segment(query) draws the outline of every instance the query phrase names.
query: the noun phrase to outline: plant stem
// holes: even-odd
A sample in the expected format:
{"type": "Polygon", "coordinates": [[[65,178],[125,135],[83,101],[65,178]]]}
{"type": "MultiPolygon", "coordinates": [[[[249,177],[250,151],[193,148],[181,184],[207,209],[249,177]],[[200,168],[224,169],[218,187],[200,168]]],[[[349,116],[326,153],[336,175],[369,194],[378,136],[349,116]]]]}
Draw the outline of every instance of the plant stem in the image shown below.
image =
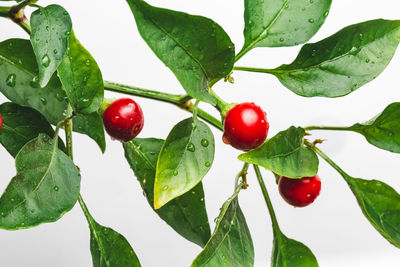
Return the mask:
{"type": "Polygon", "coordinates": [[[349,127],[344,127],[328,126],[307,126],[309,127],[304,127],[305,130],[328,130],[345,131],[349,131],[349,127]]]}
{"type": "Polygon", "coordinates": [[[235,70],[243,71],[256,72],[263,73],[274,74],[279,72],[271,69],[258,68],[248,67],[236,66],[232,69],[235,70]]]}
{"type": "MultiPolygon", "coordinates": [[[[104,89],[110,91],[132,95],[160,101],[172,104],[181,108],[191,113],[194,111],[194,104],[190,101],[191,97],[186,95],[177,95],[171,94],[135,87],[115,83],[107,81],[104,81],[104,89]]],[[[197,115],[221,131],[223,128],[221,121],[214,117],[210,114],[203,110],[199,108],[197,110],[197,115]]]]}
{"type": "Polygon", "coordinates": [[[304,144],[309,147],[314,151],[321,157],[329,164],[338,172],[342,175],[345,180],[349,180],[348,179],[350,176],[342,169],[331,159],[323,152],[313,144],[306,140],[304,140],[304,144]]]}
{"type": "Polygon", "coordinates": [[[270,199],[262,176],[258,166],[254,164],[253,165],[257,178],[259,184],[264,197],[266,203],[268,208],[272,223],[275,234],[278,235],[279,232],[280,234],[280,230],[278,222],[270,199]]]}
{"type": "Polygon", "coordinates": [[[244,164],[241,170],[237,175],[235,179],[235,186],[234,188],[236,189],[238,185],[239,178],[242,177],[242,181],[241,183],[243,189],[243,186],[247,186],[247,172],[249,167],[249,163],[244,163],[244,164]]]}
{"type": "Polygon", "coordinates": [[[226,102],[221,98],[217,95],[216,94],[210,87],[209,90],[210,94],[216,101],[217,105],[216,107],[219,112],[222,113],[224,112],[228,104],[227,102],[226,102]]]}
{"type": "Polygon", "coordinates": [[[0,9],[0,17],[9,18],[10,16],[9,14],[11,7],[5,7],[1,6],[0,9]]]}
{"type": "Polygon", "coordinates": [[[110,91],[129,94],[139,96],[141,97],[153,99],[177,105],[180,105],[191,99],[187,99],[187,95],[177,95],[165,93],[157,91],[150,90],[132,86],[124,85],[107,81],[104,81],[104,89],[110,91]]]}

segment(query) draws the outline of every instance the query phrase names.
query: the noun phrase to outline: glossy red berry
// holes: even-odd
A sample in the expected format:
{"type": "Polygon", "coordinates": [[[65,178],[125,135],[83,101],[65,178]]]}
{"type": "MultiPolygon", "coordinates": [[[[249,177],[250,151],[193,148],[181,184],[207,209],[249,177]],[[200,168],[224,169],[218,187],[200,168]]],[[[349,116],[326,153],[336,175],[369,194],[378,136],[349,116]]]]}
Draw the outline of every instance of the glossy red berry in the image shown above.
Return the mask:
{"type": "Polygon", "coordinates": [[[104,112],[103,117],[103,121],[105,129],[109,135],[113,138],[122,142],[126,142],[131,140],[139,134],[142,129],[144,124],[144,120],[143,113],[141,108],[136,102],[131,99],[127,98],[121,98],[111,103],[104,112]]]}
{"type": "Polygon", "coordinates": [[[229,144],[233,147],[244,151],[248,151],[257,147],[264,143],[268,133],[269,125],[266,116],[266,114],[257,104],[245,102],[245,103],[238,104],[231,108],[226,115],[224,122],[224,128],[223,139],[224,143],[229,144]]]}
{"type": "Polygon", "coordinates": [[[280,177],[278,186],[280,194],[285,201],[290,204],[296,207],[303,207],[308,205],[312,203],[318,196],[320,192],[321,188],[321,181],[317,174],[316,176],[310,177],[304,177],[300,179],[295,179],[284,177],[280,177]]]}
{"type": "Polygon", "coordinates": [[[0,130],[1,132],[4,121],[1,116],[1,113],[0,116],[0,130]]]}

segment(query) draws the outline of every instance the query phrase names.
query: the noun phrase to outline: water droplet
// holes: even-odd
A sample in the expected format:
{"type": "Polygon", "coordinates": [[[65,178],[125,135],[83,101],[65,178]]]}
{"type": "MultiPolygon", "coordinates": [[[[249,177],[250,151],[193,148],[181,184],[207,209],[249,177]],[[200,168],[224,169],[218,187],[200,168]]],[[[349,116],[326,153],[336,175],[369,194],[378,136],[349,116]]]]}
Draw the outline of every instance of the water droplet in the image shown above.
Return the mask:
{"type": "Polygon", "coordinates": [[[162,191],[166,191],[169,187],[170,186],[166,185],[162,188],[162,191]]]}
{"type": "Polygon", "coordinates": [[[33,209],[30,210],[32,214],[33,213],[36,211],[33,209]]]}
{"type": "Polygon", "coordinates": [[[200,201],[203,202],[204,200],[204,198],[201,198],[200,201]]]}
{"type": "Polygon", "coordinates": [[[284,6],[285,9],[288,9],[289,7],[288,3],[287,2],[284,6]]]}
{"type": "Polygon", "coordinates": [[[53,51],[54,54],[57,54],[58,52],[55,48],[53,51]]]}
{"type": "Polygon", "coordinates": [[[118,115],[116,116],[111,119],[112,121],[112,123],[116,124],[118,121],[120,117],[118,115]]]}
{"type": "Polygon", "coordinates": [[[45,67],[48,67],[50,64],[50,59],[48,55],[47,54],[43,56],[41,60],[41,64],[45,67]]]}
{"type": "Polygon", "coordinates": [[[10,201],[13,202],[16,200],[13,198],[11,198],[10,201]]]}
{"type": "Polygon", "coordinates": [[[68,12],[66,11],[63,12],[64,15],[68,15],[68,12]]]}
{"type": "Polygon", "coordinates": [[[63,101],[64,99],[64,97],[62,93],[58,92],[56,95],[57,100],[59,101],[63,101]]]}
{"type": "Polygon", "coordinates": [[[325,17],[327,17],[329,13],[329,11],[327,11],[322,15],[325,17]]]}
{"type": "Polygon", "coordinates": [[[145,183],[147,182],[145,178],[143,181],[143,184],[147,184],[145,183]]]}
{"type": "Polygon", "coordinates": [[[193,143],[189,143],[187,147],[187,150],[191,152],[194,152],[195,151],[195,147],[193,143]]]}
{"type": "Polygon", "coordinates": [[[314,3],[314,0],[309,0],[310,3],[314,3]]]}
{"type": "Polygon", "coordinates": [[[10,87],[15,87],[16,81],[16,74],[11,74],[7,76],[6,80],[6,84],[10,87]]]}
{"type": "Polygon", "coordinates": [[[70,34],[70,32],[68,31],[67,32],[66,30],[65,35],[67,38],[70,34]]]}
{"type": "Polygon", "coordinates": [[[59,187],[58,186],[54,186],[53,188],[55,191],[59,191],[59,187]]]}
{"type": "Polygon", "coordinates": [[[103,231],[103,233],[107,235],[109,233],[109,229],[107,228],[106,227],[103,231]]]}
{"type": "Polygon", "coordinates": [[[201,141],[201,145],[204,147],[208,147],[209,143],[210,142],[206,139],[202,139],[201,141]]]}
{"type": "Polygon", "coordinates": [[[365,62],[368,63],[370,62],[370,59],[367,58],[366,60],[365,58],[365,62]]]}
{"type": "Polygon", "coordinates": [[[90,66],[90,60],[86,60],[85,64],[88,66],[90,66]]]}
{"type": "Polygon", "coordinates": [[[176,176],[178,175],[178,171],[176,170],[174,170],[173,175],[176,176]]]}
{"type": "Polygon", "coordinates": [[[280,38],[279,41],[282,42],[284,41],[284,38],[280,38]]]}
{"type": "Polygon", "coordinates": [[[194,191],[190,192],[194,195],[196,192],[194,191]]]}
{"type": "Polygon", "coordinates": [[[306,10],[304,6],[301,10],[304,11],[306,10]]]}
{"type": "Polygon", "coordinates": [[[314,19],[311,18],[307,21],[310,23],[314,23],[314,19]]]}
{"type": "Polygon", "coordinates": [[[208,167],[212,166],[211,165],[211,163],[209,162],[205,162],[205,166],[208,167]]]}
{"type": "Polygon", "coordinates": [[[25,225],[24,222],[21,222],[21,226],[24,226],[25,225]]]}
{"type": "Polygon", "coordinates": [[[39,78],[35,77],[31,80],[33,81],[30,81],[30,86],[33,88],[38,88],[39,86],[38,79],[39,78]]]}
{"type": "Polygon", "coordinates": [[[47,100],[46,99],[42,97],[41,99],[40,97],[40,100],[44,106],[45,105],[47,104],[47,100]]]}
{"type": "Polygon", "coordinates": [[[4,217],[5,217],[5,213],[3,212],[1,212],[1,216],[4,217]]]}

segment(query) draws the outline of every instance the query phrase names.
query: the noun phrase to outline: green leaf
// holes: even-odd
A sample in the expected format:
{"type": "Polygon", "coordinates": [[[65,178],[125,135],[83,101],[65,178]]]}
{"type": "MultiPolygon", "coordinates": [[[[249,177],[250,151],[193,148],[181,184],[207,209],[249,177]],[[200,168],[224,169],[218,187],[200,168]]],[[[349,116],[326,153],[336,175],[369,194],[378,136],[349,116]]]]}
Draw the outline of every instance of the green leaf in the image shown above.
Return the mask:
{"type": "Polygon", "coordinates": [[[76,132],[88,135],[92,139],[97,143],[103,153],[105,152],[106,145],[105,138],[103,122],[102,117],[96,112],[89,114],[76,114],[73,120],[73,130],[76,132]]]}
{"type": "Polygon", "coordinates": [[[333,35],[319,42],[311,44],[304,45],[296,59],[290,65],[283,65],[269,72],[273,74],[279,79],[281,83],[296,94],[307,97],[319,96],[328,97],[338,97],[346,95],[352,92],[377,77],[385,68],[389,63],[393,56],[400,40],[400,20],[394,21],[379,19],[349,26],[345,28],[333,35]]]}
{"type": "Polygon", "coordinates": [[[358,123],[348,128],[350,130],[357,132],[365,136],[365,137],[369,143],[382,149],[397,153],[400,153],[400,102],[396,102],[391,104],[385,108],[385,110],[375,118],[368,122],[363,124],[358,123]]]}
{"type": "Polygon", "coordinates": [[[38,68],[31,44],[28,40],[18,39],[9,39],[0,43],[0,91],[9,99],[13,102],[23,106],[27,106],[35,109],[42,113],[51,124],[56,124],[64,118],[64,113],[68,104],[65,93],[61,88],[60,82],[54,74],[48,83],[44,88],[40,88],[36,74],[38,72],[38,68]]]}
{"type": "MultiPolygon", "coordinates": [[[[13,157],[15,157],[22,147],[31,140],[36,138],[40,133],[44,133],[50,136],[54,136],[54,130],[44,117],[40,113],[33,109],[20,106],[14,103],[7,102],[0,105],[0,113],[4,121],[2,130],[0,132],[0,142],[13,157]]],[[[61,150],[65,151],[65,147],[61,139],[58,140],[58,145],[61,150]]]]}
{"type": "Polygon", "coordinates": [[[216,227],[212,236],[201,253],[196,257],[191,266],[194,267],[207,266],[211,267],[218,266],[230,266],[234,267],[238,266],[245,267],[250,267],[254,266],[254,249],[250,232],[243,214],[239,205],[237,196],[240,191],[240,186],[236,191],[234,195],[225,202],[222,207],[216,225],[216,227]]]}
{"type": "Polygon", "coordinates": [[[154,206],[157,210],[173,199],[187,192],[197,185],[208,172],[214,159],[215,144],[213,135],[209,127],[204,123],[198,120],[194,121],[193,118],[188,118],[176,124],[169,134],[162,148],[158,158],[156,169],[156,175],[154,187],[154,206]]]}
{"type": "Polygon", "coordinates": [[[82,46],[73,33],[72,33],[69,38],[68,50],[61,64],[58,69],[59,76],[67,94],[69,101],[75,112],[85,114],[93,113],[98,110],[103,100],[104,94],[104,89],[102,75],[97,63],[87,50],[82,46]]]}
{"type": "Polygon", "coordinates": [[[318,158],[314,151],[310,148],[306,147],[303,143],[305,132],[304,128],[291,126],[289,129],[280,132],[270,139],[266,141],[263,145],[256,149],[239,155],[238,159],[251,164],[256,164],[274,172],[279,175],[294,178],[308,177],[316,175],[318,170],[318,158]]]}
{"type": "Polygon", "coordinates": [[[89,218],[89,224],[91,236],[90,243],[90,248],[92,256],[93,266],[96,267],[140,267],[141,265],[137,256],[132,248],[126,238],[117,232],[110,228],[103,226],[99,224],[88,214],[89,218]]]}
{"type": "Polygon", "coordinates": [[[13,230],[17,229],[28,228],[47,222],[53,222],[58,220],[62,215],[71,210],[77,200],[80,189],[80,175],[75,165],[67,155],[57,148],[57,142],[51,139],[46,134],[39,134],[39,136],[25,145],[20,151],[16,157],[16,164],[17,174],[10,182],[0,199],[0,228],[13,230]]]}
{"type": "Polygon", "coordinates": [[[245,0],[245,11],[244,15],[245,25],[244,34],[245,38],[245,42],[242,50],[249,50],[255,47],[274,47],[298,45],[307,41],[317,32],[324,22],[328,14],[332,0],[299,0],[295,1],[283,0],[264,0],[260,1],[254,0],[245,0]]]}
{"type": "MultiPolygon", "coordinates": [[[[65,118],[68,103],[66,95],[57,76],[53,75],[49,82],[44,88],[40,88],[36,74],[38,69],[32,47],[28,40],[20,39],[9,39],[0,43],[0,92],[10,100],[18,105],[30,107],[40,112],[50,123],[54,125],[65,118]]],[[[72,121],[79,126],[73,128],[78,132],[83,133],[94,139],[103,151],[105,150],[104,131],[99,115],[94,113],[86,115],[77,115],[72,121]]]]}
{"type": "Polygon", "coordinates": [[[53,4],[43,8],[41,7],[32,13],[30,23],[32,32],[30,38],[33,49],[36,56],[36,60],[39,68],[39,83],[41,87],[44,87],[49,81],[61,62],[67,49],[69,36],[72,28],[72,22],[70,16],[64,8],[58,5],[53,4]]]}
{"type": "Polygon", "coordinates": [[[365,216],[379,233],[386,239],[395,246],[400,248],[400,231],[399,227],[400,223],[400,195],[390,186],[378,180],[367,180],[351,177],[344,173],[341,173],[345,179],[356,198],[359,205],[362,211],[365,216]]]}
{"type": "Polygon", "coordinates": [[[202,101],[215,104],[215,100],[211,97],[208,91],[208,86],[211,81],[220,79],[228,75],[232,69],[234,61],[234,45],[224,30],[216,22],[204,17],[191,15],[176,11],[153,7],[141,0],[127,0],[135,17],[137,26],[140,33],[143,38],[156,55],[175,75],[189,95],[202,101]]]}
{"type": "MultiPolygon", "coordinates": [[[[185,238],[190,241],[204,247],[211,235],[211,233],[205,206],[203,186],[201,182],[192,189],[183,195],[172,200],[162,207],[155,211],[158,215],[178,233],[185,238]]],[[[151,207],[154,207],[153,199],[154,195],[154,183],[156,171],[156,166],[159,153],[164,143],[163,140],[152,138],[140,139],[142,138],[136,138],[131,141],[123,143],[126,159],[133,170],[143,190],[145,196],[151,207]]]]}
{"type": "Polygon", "coordinates": [[[274,235],[274,242],[272,256],[272,262],[271,266],[278,267],[287,267],[291,266],[302,267],[318,267],[318,263],[315,257],[310,249],[302,243],[292,239],[288,238],[283,234],[280,231],[274,235]]]}

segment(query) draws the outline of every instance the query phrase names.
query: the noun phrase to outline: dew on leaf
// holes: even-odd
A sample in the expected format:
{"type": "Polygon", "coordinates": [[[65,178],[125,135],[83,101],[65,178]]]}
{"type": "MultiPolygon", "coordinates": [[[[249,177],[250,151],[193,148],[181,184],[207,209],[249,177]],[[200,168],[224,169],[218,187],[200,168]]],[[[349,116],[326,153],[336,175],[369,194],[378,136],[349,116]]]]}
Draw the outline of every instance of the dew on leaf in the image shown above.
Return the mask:
{"type": "Polygon", "coordinates": [[[162,189],[162,191],[164,191],[168,190],[169,186],[167,185],[165,185],[162,189]]]}
{"type": "Polygon", "coordinates": [[[55,48],[53,51],[54,54],[57,54],[58,52],[55,48]]]}
{"type": "Polygon", "coordinates": [[[176,176],[178,175],[178,171],[176,170],[174,170],[173,175],[176,176]]]}
{"type": "Polygon", "coordinates": [[[187,147],[187,150],[191,152],[194,152],[195,150],[195,145],[193,143],[189,143],[187,147]]]}
{"type": "Polygon", "coordinates": [[[208,147],[209,143],[210,142],[206,139],[202,139],[201,141],[201,145],[204,147],[208,147]]]}
{"type": "Polygon", "coordinates": [[[48,67],[50,64],[50,59],[48,55],[46,54],[42,57],[41,62],[41,63],[44,67],[48,67]]]}
{"type": "Polygon", "coordinates": [[[47,100],[46,99],[42,97],[41,99],[40,97],[40,100],[44,106],[45,105],[47,104],[47,100]]]}
{"type": "Polygon", "coordinates": [[[6,79],[6,84],[10,87],[15,87],[16,81],[16,74],[9,74],[6,79]]]}
{"type": "Polygon", "coordinates": [[[325,17],[327,17],[329,13],[329,11],[327,11],[322,15],[325,17]]]}
{"type": "Polygon", "coordinates": [[[311,18],[307,21],[310,23],[314,23],[314,19],[311,18]]]}
{"type": "Polygon", "coordinates": [[[211,163],[209,162],[205,162],[205,166],[208,167],[212,166],[211,165],[211,163]]]}
{"type": "Polygon", "coordinates": [[[58,186],[54,186],[53,188],[55,191],[59,191],[59,187],[58,186]]]}

